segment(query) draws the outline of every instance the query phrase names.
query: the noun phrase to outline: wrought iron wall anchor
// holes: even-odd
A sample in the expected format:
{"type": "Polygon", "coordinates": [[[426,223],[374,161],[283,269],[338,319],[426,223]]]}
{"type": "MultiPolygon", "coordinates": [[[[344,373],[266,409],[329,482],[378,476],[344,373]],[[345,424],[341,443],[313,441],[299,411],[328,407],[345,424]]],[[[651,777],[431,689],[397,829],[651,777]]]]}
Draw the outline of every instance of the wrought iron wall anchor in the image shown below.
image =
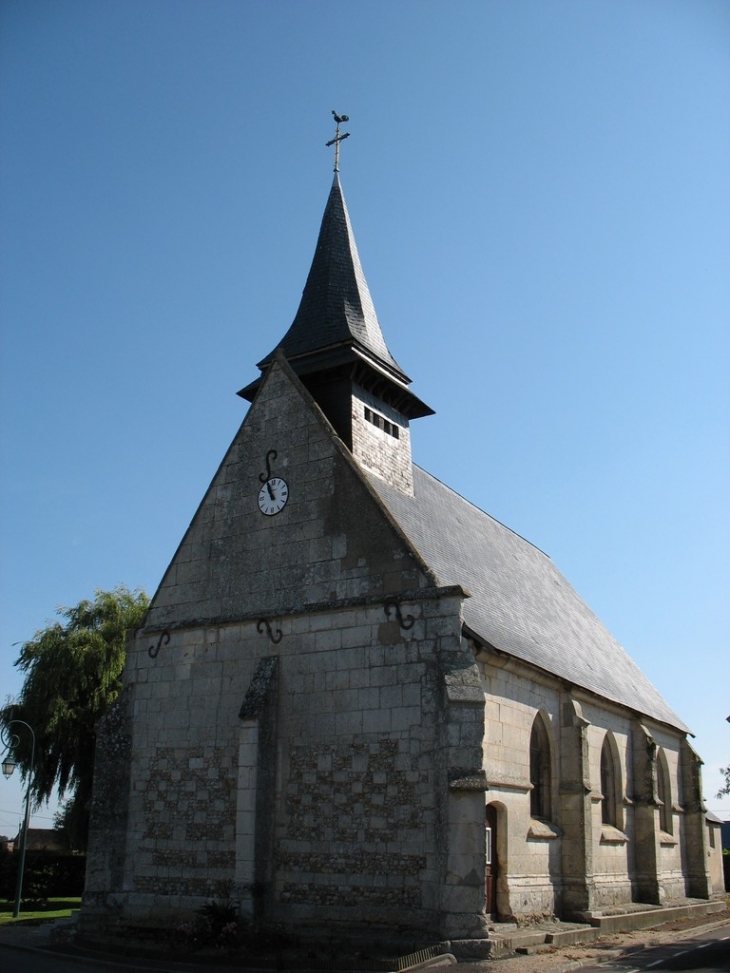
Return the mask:
{"type": "Polygon", "coordinates": [[[156,646],[149,646],[148,651],[150,658],[155,659],[157,656],[163,644],[166,645],[170,642],[170,631],[166,630],[161,633],[157,642],[156,646]]]}
{"type": "Polygon", "coordinates": [[[413,615],[409,614],[404,617],[402,611],[400,603],[394,600],[390,600],[385,603],[384,608],[387,619],[390,619],[391,609],[395,609],[396,614],[399,625],[403,630],[409,630],[415,625],[415,619],[413,615]]]}
{"type": "Polygon", "coordinates": [[[276,460],[277,456],[276,450],[272,449],[267,452],[265,460],[266,464],[266,472],[259,475],[259,479],[261,483],[265,483],[272,478],[272,472],[271,461],[276,460]]]}
{"type": "Polygon", "coordinates": [[[262,617],[257,624],[257,631],[263,635],[264,627],[272,644],[277,644],[281,642],[283,635],[282,631],[277,628],[274,634],[272,627],[268,619],[262,617]]]}

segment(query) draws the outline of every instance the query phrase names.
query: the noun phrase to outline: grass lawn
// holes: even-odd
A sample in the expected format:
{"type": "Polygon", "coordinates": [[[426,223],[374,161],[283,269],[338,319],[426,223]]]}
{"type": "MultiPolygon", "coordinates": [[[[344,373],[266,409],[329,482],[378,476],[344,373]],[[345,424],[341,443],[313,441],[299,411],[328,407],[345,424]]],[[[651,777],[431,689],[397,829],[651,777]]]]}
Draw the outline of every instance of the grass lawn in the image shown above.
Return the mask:
{"type": "Polygon", "coordinates": [[[17,920],[12,917],[14,900],[0,900],[0,925],[17,924],[17,923],[70,917],[72,913],[80,908],[81,898],[54,898],[48,900],[43,908],[39,909],[36,903],[27,908],[21,903],[21,909],[17,920]]]}

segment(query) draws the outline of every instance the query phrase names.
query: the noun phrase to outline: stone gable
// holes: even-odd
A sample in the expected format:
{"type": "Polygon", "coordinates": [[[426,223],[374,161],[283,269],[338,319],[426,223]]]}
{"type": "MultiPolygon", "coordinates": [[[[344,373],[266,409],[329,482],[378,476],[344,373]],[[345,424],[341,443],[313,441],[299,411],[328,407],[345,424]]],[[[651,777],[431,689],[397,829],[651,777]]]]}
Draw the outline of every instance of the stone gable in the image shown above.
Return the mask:
{"type": "Polygon", "coordinates": [[[395,594],[433,584],[431,576],[389,517],[314,401],[284,362],[275,361],[195,515],[153,599],[145,624],[148,631],[197,622],[279,614],[311,605],[395,594]],[[289,500],[279,515],[263,517],[256,502],[269,456],[272,475],[285,479],[289,488],[289,500]]]}

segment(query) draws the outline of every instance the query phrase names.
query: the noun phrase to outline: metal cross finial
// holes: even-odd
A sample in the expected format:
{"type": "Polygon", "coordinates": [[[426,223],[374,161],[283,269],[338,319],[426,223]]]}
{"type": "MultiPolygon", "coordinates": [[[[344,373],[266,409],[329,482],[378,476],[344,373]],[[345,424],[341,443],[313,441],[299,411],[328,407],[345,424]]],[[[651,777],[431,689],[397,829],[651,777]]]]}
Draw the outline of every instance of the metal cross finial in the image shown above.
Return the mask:
{"type": "Polygon", "coordinates": [[[326,143],[327,147],[335,146],[334,163],[334,173],[339,172],[339,151],[340,143],[349,137],[349,132],[340,135],[340,123],[349,121],[349,116],[345,115],[338,115],[333,109],[332,114],[336,123],[336,131],[335,138],[326,143]]]}

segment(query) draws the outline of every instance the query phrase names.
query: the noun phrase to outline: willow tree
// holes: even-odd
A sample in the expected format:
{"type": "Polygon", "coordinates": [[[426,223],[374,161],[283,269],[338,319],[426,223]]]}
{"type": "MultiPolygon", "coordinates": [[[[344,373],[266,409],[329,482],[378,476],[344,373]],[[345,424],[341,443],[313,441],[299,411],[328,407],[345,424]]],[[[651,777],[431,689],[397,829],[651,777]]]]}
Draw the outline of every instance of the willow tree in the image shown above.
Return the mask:
{"type": "Polygon", "coordinates": [[[142,591],[132,592],[121,586],[109,591],[97,590],[93,601],[84,600],[74,607],[57,609],[57,615],[62,619],[37,632],[32,640],[25,642],[15,663],[26,675],[19,697],[0,710],[0,724],[8,734],[17,730],[16,760],[24,778],[30,782],[30,792],[37,806],[48,800],[57,787],[60,797],[69,796],[65,809],[59,817],[61,822],[73,827],[72,845],[85,847],[91,798],[97,723],[119,696],[127,635],[141,625],[150,601],[142,591]],[[33,727],[36,737],[34,766],[31,771],[31,736],[21,727],[10,727],[11,720],[21,720],[33,727]]]}

